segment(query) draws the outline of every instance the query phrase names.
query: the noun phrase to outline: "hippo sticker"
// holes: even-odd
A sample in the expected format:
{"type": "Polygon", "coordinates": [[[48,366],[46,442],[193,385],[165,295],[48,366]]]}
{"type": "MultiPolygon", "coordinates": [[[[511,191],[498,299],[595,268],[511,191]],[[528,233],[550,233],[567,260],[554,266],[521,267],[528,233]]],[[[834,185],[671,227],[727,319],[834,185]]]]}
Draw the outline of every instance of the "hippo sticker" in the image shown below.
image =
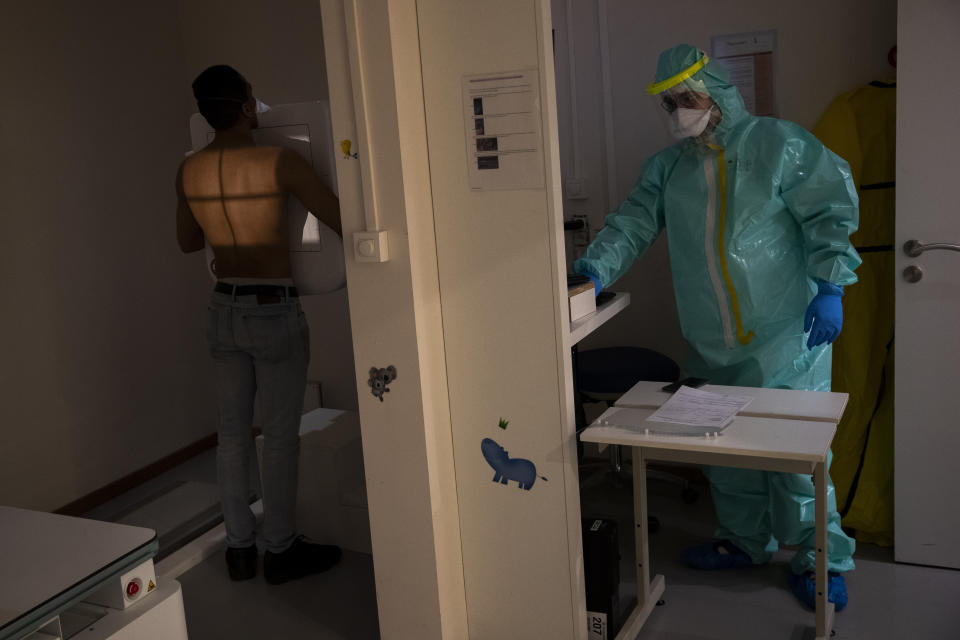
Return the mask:
{"type": "Polygon", "coordinates": [[[520,489],[530,490],[537,478],[547,481],[547,477],[537,476],[536,467],[531,461],[520,458],[510,458],[507,451],[496,442],[488,437],[481,441],[481,450],[485,459],[495,471],[493,482],[499,482],[505,485],[511,480],[518,481],[520,489]]]}
{"type": "Polygon", "coordinates": [[[371,392],[373,396],[378,398],[383,403],[383,393],[390,392],[388,385],[397,378],[397,369],[392,365],[385,368],[372,367],[369,371],[369,375],[368,384],[371,388],[371,392]]]}

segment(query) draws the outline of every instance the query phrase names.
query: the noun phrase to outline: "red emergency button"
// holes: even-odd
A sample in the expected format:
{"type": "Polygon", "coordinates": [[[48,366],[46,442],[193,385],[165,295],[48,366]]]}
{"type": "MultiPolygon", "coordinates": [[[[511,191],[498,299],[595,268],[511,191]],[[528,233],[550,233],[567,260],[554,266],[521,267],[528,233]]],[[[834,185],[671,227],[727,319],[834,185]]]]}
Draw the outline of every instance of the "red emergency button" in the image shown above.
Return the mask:
{"type": "Polygon", "coordinates": [[[128,597],[132,599],[139,593],[140,589],[140,584],[136,581],[131,581],[126,588],[126,593],[128,597]]]}

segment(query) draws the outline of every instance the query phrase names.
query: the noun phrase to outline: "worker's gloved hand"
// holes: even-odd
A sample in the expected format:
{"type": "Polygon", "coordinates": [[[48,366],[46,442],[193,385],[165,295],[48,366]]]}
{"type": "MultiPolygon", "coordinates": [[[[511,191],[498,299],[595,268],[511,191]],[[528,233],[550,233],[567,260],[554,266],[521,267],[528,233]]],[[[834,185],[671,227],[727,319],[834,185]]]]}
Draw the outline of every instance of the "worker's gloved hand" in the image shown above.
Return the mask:
{"type": "Polygon", "coordinates": [[[810,350],[823,343],[832,343],[840,333],[842,325],[842,309],[841,298],[843,294],[842,287],[825,281],[819,281],[817,294],[811,301],[807,308],[804,320],[804,332],[810,333],[806,344],[810,350]]]}
{"type": "Polygon", "coordinates": [[[594,284],[595,296],[597,297],[602,289],[601,281],[597,277],[592,274],[586,273],[585,275],[590,278],[591,282],[594,284]]]}
{"type": "Polygon", "coordinates": [[[577,269],[575,267],[574,272],[582,276],[589,278],[594,285],[595,297],[598,296],[603,287],[601,281],[597,276],[583,268],[577,269]]]}

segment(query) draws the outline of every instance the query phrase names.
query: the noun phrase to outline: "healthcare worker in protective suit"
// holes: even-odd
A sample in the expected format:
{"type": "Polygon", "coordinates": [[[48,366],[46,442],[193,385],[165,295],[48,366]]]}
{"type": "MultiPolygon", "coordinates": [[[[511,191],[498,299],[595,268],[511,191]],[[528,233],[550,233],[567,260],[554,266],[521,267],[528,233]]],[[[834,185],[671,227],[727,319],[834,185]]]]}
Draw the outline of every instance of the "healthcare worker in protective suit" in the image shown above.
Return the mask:
{"type": "MultiPolygon", "coordinates": [[[[708,379],[713,384],[830,391],[831,344],[841,330],[843,287],[856,281],[854,270],[861,262],[848,239],[858,224],[858,200],[847,163],[824,147],[812,134],[792,122],[749,115],[737,89],[729,82],[727,72],[700,50],[684,44],[661,53],[654,83],[647,89],[659,103],[678,142],[648,159],[630,196],[606,220],[605,226],[573,268],[594,281],[597,291],[614,283],[666,228],[681,329],[690,347],[684,374],[708,379]]],[[[766,563],[780,544],[799,546],[792,562],[791,589],[805,604],[814,607],[815,530],[814,489],[811,476],[721,467],[706,467],[719,522],[715,541],[686,550],[685,561],[700,569],[734,568],[766,563]]],[[[828,490],[828,597],[838,611],[848,602],[842,573],[853,569],[854,542],[841,529],[832,482],[828,490]]]]}

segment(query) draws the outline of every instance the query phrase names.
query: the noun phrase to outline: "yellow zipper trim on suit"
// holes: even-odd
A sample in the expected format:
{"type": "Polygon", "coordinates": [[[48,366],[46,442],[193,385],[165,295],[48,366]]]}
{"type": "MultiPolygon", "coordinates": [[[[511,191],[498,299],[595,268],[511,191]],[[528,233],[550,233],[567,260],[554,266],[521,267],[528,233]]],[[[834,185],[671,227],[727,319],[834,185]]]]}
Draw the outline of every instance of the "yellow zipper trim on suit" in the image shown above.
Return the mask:
{"type": "Polygon", "coordinates": [[[724,345],[727,349],[733,349],[736,345],[735,330],[731,321],[730,302],[728,295],[723,283],[722,276],[718,268],[720,261],[717,256],[714,241],[716,235],[717,219],[717,198],[718,192],[716,171],[713,157],[705,155],[702,159],[706,188],[707,200],[704,215],[704,254],[710,283],[717,302],[717,307],[722,330],[724,345]]]}
{"type": "Polygon", "coordinates": [[[743,345],[749,344],[755,336],[752,331],[744,335],[737,294],[730,276],[726,259],[724,237],[727,208],[726,176],[724,152],[722,148],[711,145],[710,146],[718,151],[717,161],[718,165],[718,180],[720,192],[720,212],[718,224],[718,254],[721,266],[721,270],[729,293],[732,313],[734,317],[738,342],[743,345]]]}

